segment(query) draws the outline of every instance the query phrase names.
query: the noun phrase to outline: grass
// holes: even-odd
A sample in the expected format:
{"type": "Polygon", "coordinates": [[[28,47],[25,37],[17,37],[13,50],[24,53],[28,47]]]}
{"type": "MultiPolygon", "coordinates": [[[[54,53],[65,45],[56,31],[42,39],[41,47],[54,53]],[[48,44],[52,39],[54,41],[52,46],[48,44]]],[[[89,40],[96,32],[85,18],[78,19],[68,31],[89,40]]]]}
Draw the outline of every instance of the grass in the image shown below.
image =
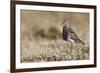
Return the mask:
{"type": "Polygon", "coordinates": [[[23,47],[21,50],[21,55],[22,53],[21,58],[21,62],[42,62],[57,61],[63,61],[78,60],[82,60],[89,59],[89,50],[88,46],[79,44],[69,43],[69,42],[62,40],[43,40],[39,41],[35,40],[27,44],[28,47],[23,47]],[[72,46],[70,45],[72,44],[72,46]]]}

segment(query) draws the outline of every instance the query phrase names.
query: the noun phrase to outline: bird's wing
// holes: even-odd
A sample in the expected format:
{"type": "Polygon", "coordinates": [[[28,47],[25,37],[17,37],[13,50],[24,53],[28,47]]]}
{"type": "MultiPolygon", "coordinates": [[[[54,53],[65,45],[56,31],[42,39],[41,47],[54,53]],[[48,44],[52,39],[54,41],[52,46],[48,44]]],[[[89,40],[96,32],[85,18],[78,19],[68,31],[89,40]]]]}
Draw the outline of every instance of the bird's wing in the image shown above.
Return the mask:
{"type": "Polygon", "coordinates": [[[74,31],[70,28],[69,31],[68,29],[71,39],[79,39],[79,38],[74,31]]]}
{"type": "Polygon", "coordinates": [[[77,42],[78,43],[83,43],[76,34],[72,29],[69,29],[70,38],[77,42]]]}

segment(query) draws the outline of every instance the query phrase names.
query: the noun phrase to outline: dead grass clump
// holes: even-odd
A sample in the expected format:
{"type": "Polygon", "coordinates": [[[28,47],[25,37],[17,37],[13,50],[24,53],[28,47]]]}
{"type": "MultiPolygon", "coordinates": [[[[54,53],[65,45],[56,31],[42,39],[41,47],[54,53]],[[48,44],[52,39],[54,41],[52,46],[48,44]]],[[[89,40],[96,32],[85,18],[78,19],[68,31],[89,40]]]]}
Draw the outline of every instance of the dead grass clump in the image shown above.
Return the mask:
{"type": "Polygon", "coordinates": [[[25,47],[21,49],[21,62],[42,62],[57,61],[63,61],[78,60],[82,60],[89,59],[89,50],[88,46],[79,44],[73,44],[71,47],[71,43],[67,42],[63,40],[54,40],[56,41],[52,40],[45,40],[41,41],[31,41],[33,42],[28,44],[33,44],[28,47],[25,47]],[[36,43],[38,44],[35,44],[36,43]]]}

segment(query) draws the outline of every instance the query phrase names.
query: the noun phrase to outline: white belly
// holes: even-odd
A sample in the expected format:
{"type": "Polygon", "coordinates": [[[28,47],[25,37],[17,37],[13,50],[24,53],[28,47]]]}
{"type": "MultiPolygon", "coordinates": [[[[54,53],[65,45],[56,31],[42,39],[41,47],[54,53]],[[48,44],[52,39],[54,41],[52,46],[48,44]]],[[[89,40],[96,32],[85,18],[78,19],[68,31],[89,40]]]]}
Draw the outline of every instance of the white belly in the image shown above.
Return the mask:
{"type": "Polygon", "coordinates": [[[69,37],[71,36],[68,36],[68,41],[74,43],[76,42],[74,40],[69,37]]]}

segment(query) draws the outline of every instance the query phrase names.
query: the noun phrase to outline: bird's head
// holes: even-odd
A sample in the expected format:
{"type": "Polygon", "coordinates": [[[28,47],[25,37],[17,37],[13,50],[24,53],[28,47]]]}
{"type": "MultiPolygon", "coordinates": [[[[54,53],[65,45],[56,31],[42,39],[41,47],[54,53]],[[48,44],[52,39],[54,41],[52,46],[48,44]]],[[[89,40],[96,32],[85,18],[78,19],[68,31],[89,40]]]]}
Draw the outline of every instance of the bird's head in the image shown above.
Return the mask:
{"type": "Polygon", "coordinates": [[[62,25],[67,28],[71,28],[70,21],[68,20],[64,20],[62,25]]]}

